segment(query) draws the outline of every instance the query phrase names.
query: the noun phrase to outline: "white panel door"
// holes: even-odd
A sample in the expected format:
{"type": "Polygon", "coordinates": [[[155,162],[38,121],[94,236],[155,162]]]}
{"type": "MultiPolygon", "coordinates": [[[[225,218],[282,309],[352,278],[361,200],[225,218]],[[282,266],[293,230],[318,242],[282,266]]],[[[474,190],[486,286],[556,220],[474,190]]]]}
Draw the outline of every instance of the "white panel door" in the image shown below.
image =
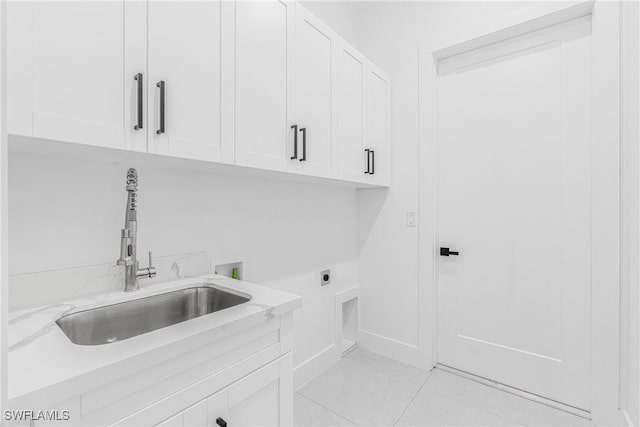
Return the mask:
{"type": "Polygon", "coordinates": [[[209,161],[220,161],[222,152],[220,131],[221,111],[221,1],[191,2],[169,1],[149,1],[148,6],[148,36],[149,102],[150,109],[149,152],[209,161]],[[164,102],[164,115],[160,110],[164,102]]]}
{"type": "MultiPolygon", "coordinates": [[[[12,2],[8,10],[8,78],[9,132],[51,139],[117,148],[125,148],[125,88],[123,76],[125,52],[124,30],[125,20],[125,1],[65,2],[12,2]]],[[[139,22],[140,31],[145,32],[145,20],[139,22]]]]}
{"type": "Polygon", "coordinates": [[[388,185],[389,173],[389,130],[390,120],[389,114],[390,108],[390,94],[389,79],[383,72],[373,65],[369,64],[367,74],[367,85],[366,108],[367,115],[366,140],[365,146],[370,150],[368,154],[369,158],[368,164],[368,181],[375,184],[384,185],[388,185]]]}
{"type": "Polygon", "coordinates": [[[295,66],[296,86],[295,121],[298,126],[298,159],[301,173],[318,176],[332,176],[335,155],[334,151],[335,95],[337,91],[336,76],[337,35],[323,23],[298,4],[296,10],[296,39],[295,66]]]}
{"type": "Polygon", "coordinates": [[[357,51],[341,40],[338,53],[338,88],[337,99],[338,103],[337,110],[338,116],[337,120],[338,132],[338,174],[340,178],[361,182],[365,181],[366,162],[364,142],[366,64],[364,57],[357,51]]]}
{"type": "Polygon", "coordinates": [[[289,110],[292,104],[292,92],[289,85],[293,80],[293,25],[295,17],[292,3],[278,0],[267,0],[263,1],[240,1],[235,3],[236,10],[235,51],[235,118],[236,160],[237,164],[284,171],[290,169],[290,158],[293,152],[293,131],[289,110]]]}
{"type": "Polygon", "coordinates": [[[439,158],[438,197],[439,247],[459,252],[458,256],[440,256],[438,267],[439,331],[438,362],[449,366],[585,410],[590,410],[591,246],[592,137],[591,130],[591,19],[582,18],[455,56],[439,62],[437,82],[437,133],[439,158]]]}

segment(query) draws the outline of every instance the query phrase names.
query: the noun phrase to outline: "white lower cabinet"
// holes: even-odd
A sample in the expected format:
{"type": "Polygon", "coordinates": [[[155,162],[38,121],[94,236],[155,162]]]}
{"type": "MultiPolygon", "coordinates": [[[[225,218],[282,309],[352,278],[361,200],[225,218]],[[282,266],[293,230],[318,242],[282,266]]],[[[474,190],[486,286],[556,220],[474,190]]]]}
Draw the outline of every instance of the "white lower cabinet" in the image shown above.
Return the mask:
{"type": "Polygon", "coordinates": [[[227,391],[225,390],[213,395],[206,399],[199,402],[187,409],[174,415],[157,425],[159,427],[205,427],[223,424],[226,413],[227,391]]]}
{"type": "MultiPolygon", "coordinates": [[[[290,354],[263,367],[201,401],[157,424],[160,427],[199,427],[274,426],[289,424],[282,421],[290,418],[286,413],[289,409],[285,403],[291,399],[283,393],[293,391],[287,384],[282,384],[281,364],[287,364],[292,355],[290,354]]],[[[125,419],[120,425],[129,425],[125,419]]],[[[150,413],[155,408],[149,408],[150,413]]]]}
{"type": "Polygon", "coordinates": [[[75,386],[55,394],[40,394],[26,395],[19,401],[11,401],[10,409],[22,409],[30,407],[65,410],[69,411],[70,419],[55,422],[35,421],[32,426],[101,426],[140,427],[144,426],[181,427],[220,427],[293,425],[293,366],[292,347],[293,313],[289,312],[278,317],[231,332],[222,337],[208,333],[192,336],[171,347],[143,355],[138,359],[119,362],[103,371],[90,373],[91,379],[82,386],[75,386]]]}

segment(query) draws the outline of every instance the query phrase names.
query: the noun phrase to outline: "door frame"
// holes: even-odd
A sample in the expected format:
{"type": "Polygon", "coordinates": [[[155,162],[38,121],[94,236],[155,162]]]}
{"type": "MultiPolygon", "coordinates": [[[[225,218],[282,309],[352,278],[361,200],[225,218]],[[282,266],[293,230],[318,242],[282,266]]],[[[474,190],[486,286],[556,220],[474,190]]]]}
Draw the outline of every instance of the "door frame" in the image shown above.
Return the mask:
{"type": "Polygon", "coordinates": [[[419,257],[420,302],[419,340],[429,367],[438,364],[437,338],[438,322],[437,316],[438,238],[437,199],[438,177],[436,68],[439,60],[473,49],[576,18],[591,16],[593,45],[592,80],[593,99],[592,116],[593,157],[599,160],[593,164],[593,174],[599,178],[593,181],[592,202],[592,339],[591,417],[594,424],[617,425],[624,421],[619,408],[620,258],[620,184],[620,6],[618,1],[595,0],[575,4],[549,3],[530,6],[494,22],[485,22],[471,28],[465,28],[426,47],[421,48],[419,53],[420,167],[419,195],[420,203],[419,257]],[[603,173],[614,170],[619,173],[603,173]]]}

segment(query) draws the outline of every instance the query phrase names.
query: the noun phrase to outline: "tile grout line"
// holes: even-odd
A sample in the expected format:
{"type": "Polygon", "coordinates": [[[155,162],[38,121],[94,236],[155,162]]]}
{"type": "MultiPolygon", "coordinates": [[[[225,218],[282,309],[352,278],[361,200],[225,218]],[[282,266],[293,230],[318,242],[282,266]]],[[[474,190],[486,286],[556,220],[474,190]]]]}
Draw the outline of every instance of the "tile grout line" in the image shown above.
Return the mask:
{"type": "Polygon", "coordinates": [[[402,418],[408,409],[415,400],[416,399],[418,395],[429,381],[430,380],[432,375],[433,369],[427,372],[429,372],[429,374],[427,378],[424,382],[419,388],[413,397],[409,402],[400,415],[396,420],[393,425],[395,427],[402,418]]]}
{"type": "MultiPolygon", "coordinates": [[[[359,424],[331,409],[316,401],[310,397],[305,395],[300,391],[296,391],[300,396],[336,415],[346,420],[356,426],[359,426],[359,424]]],[[[431,370],[422,370],[429,374],[428,375],[424,382],[420,386],[408,404],[393,425],[395,426],[405,412],[429,379],[433,370],[431,370]]],[[[339,359],[342,360],[347,359],[351,362],[368,369],[376,369],[372,366],[355,359],[348,357],[349,354],[353,352],[353,349],[339,359]]],[[[411,382],[394,373],[389,372],[381,375],[390,376],[411,384],[411,382]]],[[[395,362],[402,363],[389,359],[395,362]]]]}
{"type": "Polygon", "coordinates": [[[431,392],[450,399],[451,399],[468,406],[478,409],[495,416],[512,422],[517,426],[522,427],[526,427],[529,425],[512,419],[506,416],[492,411],[485,407],[483,407],[471,402],[439,391],[434,390],[431,392]]]}
{"type": "MultiPolygon", "coordinates": [[[[495,412],[487,408],[474,403],[463,399],[456,396],[450,395],[437,390],[433,390],[433,392],[445,397],[455,400],[459,402],[467,405],[484,411],[493,415],[510,421],[514,423],[518,426],[526,427],[528,424],[523,423],[519,421],[514,420],[509,417],[495,412]]],[[[467,381],[471,381],[480,385],[486,387],[500,391],[503,391],[494,388],[465,378],[442,370],[437,371],[452,375],[467,381]]],[[[434,372],[435,370],[438,368],[434,368],[434,372]]]]}
{"type": "MultiPolygon", "coordinates": [[[[370,365],[354,359],[347,356],[347,355],[355,350],[350,350],[346,355],[341,358],[343,359],[347,359],[360,365],[372,369],[376,369],[370,365]]],[[[428,370],[416,367],[399,362],[393,359],[387,358],[391,361],[399,364],[408,366],[416,369],[421,370],[429,374],[427,380],[431,375],[431,373],[435,368],[428,370]]],[[[384,375],[392,376],[405,382],[411,383],[413,382],[403,378],[403,377],[392,372],[384,373],[384,375]]],[[[425,385],[423,382],[420,386],[420,388],[425,385]]],[[[417,382],[412,384],[418,384],[417,382]]],[[[387,356],[381,356],[386,357],[387,356]]]]}
{"type": "MultiPolygon", "coordinates": [[[[576,417],[591,421],[591,419],[568,410],[557,407],[547,403],[530,398],[496,386],[490,383],[500,384],[499,383],[479,377],[489,382],[489,384],[474,378],[475,375],[466,373],[471,377],[460,374],[465,372],[463,371],[455,372],[445,369],[436,368],[441,372],[453,375],[464,380],[473,382],[509,395],[514,396],[520,399],[526,400],[535,404],[544,406],[552,409],[556,411],[562,412],[570,415],[576,417]]],[[[456,370],[454,367],[449,369],[456,370]]]]}
{"type": "MultiPolygon", "coordinates": [[[[539,405],[567,416],[574,417],[590,423],[589,425],[593,425],[590,420],[570,412],[539,402],[509,392],[474,380],[442,369],[434,368],[440,372],[445,374],[454,376],[463,380],[471,382],[506,395],[508,395],[517,399],[529,402],[535,405],[539,405]]],[[[497,416],[511,421],[515,423],[519,426],[529,426],[529,423],[514,420],[508,416],[500,414],[480,405],[443,392],[434,390],[434,392],[446,397],[447,397],[485,411],[497,416]]]]}
{"type": "MultiPolygon", "coordinates": [[[[440,395],[481,410],[498,417],[509,421],[520,427],[525,427],[528,425],[494,412],[488,409],[462,399],[434,390],[434,392],[440,395]]],[[[425,381],[419,388],[403,411],[393,424],[395,427],[402,417],[414,401],[420,392],[431,378],[434,371],[444,372],[448,374],[457,376],[457,375],[440,370],[435,367],[428,371],[427,371],[429,375],[425,381]]],[[[374,368],[370,365],[349,357],[348,356],[353,350],[346,354],[342,359],[347,359],[369,369],[374,368]]],[[[399,379],[406,381],[401,377],[393,373],[387,373],[384,375],[391,375],[399,379]]],[[[352,421],[328,408],[324,408],[346,419],[351,422],[352,421]]],[[[305,396],[306,398],[323,407],[322,405],[305,396]]],[[[464,377],[459,377],[464,379],[464,377]]]]}
{"type": "MultiPolygon", "coordinates": [[[[423,370],[428,373],[428,375],[424,382],[420,386],[412,398],[402,412],[398,418],[394,422],[393,426],[396,426],[409,407],[413,402],[417,396],[424,387],[429,380],[435,368],[430,369],[432,370],[423,370]]],[[[353,362],[370,369],[374,368],[370,365],[362,362],[349,357],[349,354],[353,352],[355,349],[350,351],[341,358],[346,358],[353,362]]],[[[384,375],[389,375],[406,382],[411,383],[400,376],[393,373],[387,373],[384,375]]],[[[402,364],[402,362],[399,362],[392,359],[388,359],[397,363],[402,364]]],[[[420,369],[419,367],[415,369],[420,369]]]]}
{"type": "Polygon", "coordinates": [[[300,392],[295,392],[298,394],[303,398],[330,412],[335,415],[347,421],[353,425],[359,427],[360,425],[359,424],[354,422],[350,419],[338,413],[331,409],[326,407],[320,403],[307,396],[306,396],[300,392]]]}

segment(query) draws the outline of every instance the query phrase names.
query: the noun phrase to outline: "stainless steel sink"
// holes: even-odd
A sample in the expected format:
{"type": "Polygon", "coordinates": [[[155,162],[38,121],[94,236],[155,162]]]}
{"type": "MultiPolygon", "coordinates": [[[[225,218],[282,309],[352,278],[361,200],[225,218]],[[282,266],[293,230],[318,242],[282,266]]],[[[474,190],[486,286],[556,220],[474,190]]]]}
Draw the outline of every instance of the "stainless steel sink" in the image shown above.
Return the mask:
{"type": "Polygon", "coordinates": [[[99,345],[119,341],[202,316],[247,302],[250,298],[238,295],[205,285],[199,285],[188,288],[116,304],[96,308],[69,314],[58,319],[56,323],[73,343],[81,345],[99,345]]]}

